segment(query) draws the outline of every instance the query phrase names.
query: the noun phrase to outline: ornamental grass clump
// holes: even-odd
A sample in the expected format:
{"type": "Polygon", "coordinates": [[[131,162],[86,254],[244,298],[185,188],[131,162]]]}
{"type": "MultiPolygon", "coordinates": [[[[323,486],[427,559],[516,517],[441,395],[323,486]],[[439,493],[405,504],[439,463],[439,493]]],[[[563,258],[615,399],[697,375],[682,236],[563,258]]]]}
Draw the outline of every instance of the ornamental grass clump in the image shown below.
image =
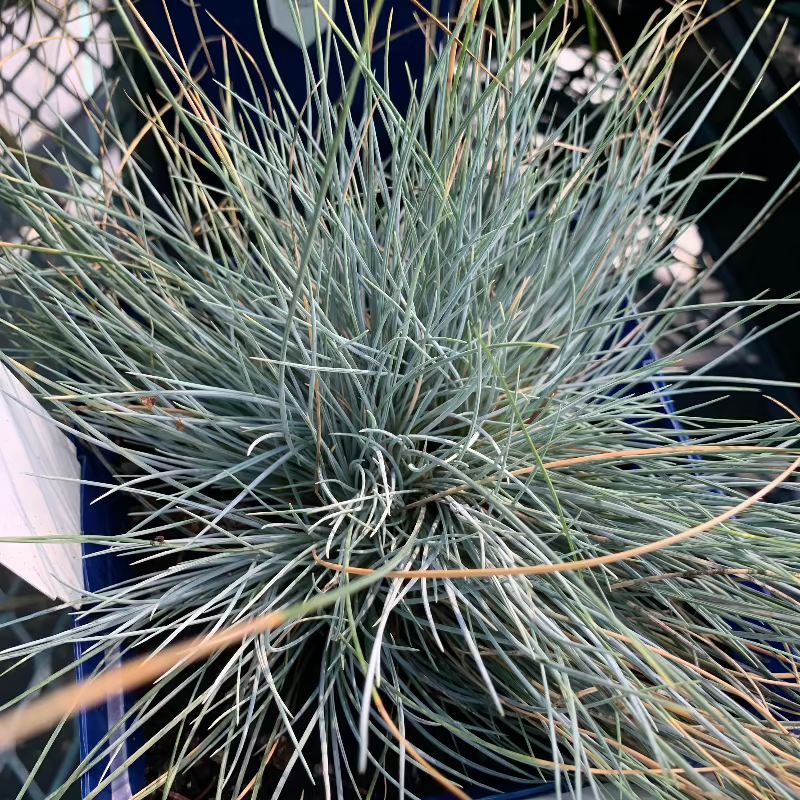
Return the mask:
{"type": "Polygon", "coordinates": [[[798,505],[766,501],[797,467],[797,420],[709,422],[705,393],[678,416],[665,401],[665,390],[690,395],[702,373],[681,373],[681,360],[764,307],[719,303],[714,324],[690,331],[674,353],[662,348],[707,276],[643,296],[643,287],[690,222],[688,203],[699,182],[715,177],[721,195],[736,177],[711,173],[717,159],[752,126],[735,121],[718,142],[697,149],[695,134],[745,56],[675,96],[669,85],[674,58],[697,24],[682,4],[653,22],[636,47],[583,100],[571,101],[555,88],[556,60],[569,35],[563,1],[531,22],[511,7],[468,2],[446,36],[431,23],[425,76],[407,109],[393,106],[383,64],[371,62],[372,42],[392,33],[369,28],[361,42],[332,22],[316,41],[323,75],[308,61],[308,102],[298,109],[280,89],[262,103],[253,64],[233,40],[226,51],[251,71],[252,86],[229,86],[218,64],[220,100],[203,94],[186,62],[148,38],[134,7],[116,5],[164,98],[134,97],[163,156],[172,192],[152,192],[150,167],[98,109],[98,129],[123,155],[117,173],[69,171],[65,192],[35,183],[26,158],[6,153],[0,196],[35,232],[23,247],[3,249],[4,326],[13,343],[3,360],[33,387],[59,426],[108,461],[116,479],[105,488],[134,500],[126,535],[91,539],[134,563],[134,579],[87,598],[76,629],[4,652],[6,662],[73,640],[108,659],[102,675],[113,677],[117,655],[161,657],[136,663],[125,679],[143,685],[124,726],[84,760],[67,786],[104,755],[122,753],[99,783],[108,786],[137,754],[120,748],[135,733],[157,769],[147,792],[165,799],[198,764],[215,764],[210,797],[421,797],[557,783],[563,790],[612,785],[626,799],[645,789],[657,798],[791,798],[800,795],[798,505]],[[337,93],[325,79],[347,51],[357,63],[337,93]],[[598,99],[606,80],[620,87],[598,99]]]}

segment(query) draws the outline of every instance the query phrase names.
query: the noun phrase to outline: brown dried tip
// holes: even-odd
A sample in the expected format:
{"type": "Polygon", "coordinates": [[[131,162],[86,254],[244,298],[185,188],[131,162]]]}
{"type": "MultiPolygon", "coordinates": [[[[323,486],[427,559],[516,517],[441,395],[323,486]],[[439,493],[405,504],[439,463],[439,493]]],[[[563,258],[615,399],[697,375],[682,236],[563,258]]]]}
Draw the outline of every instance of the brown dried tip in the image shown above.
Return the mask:
{"type": "Polygon", "coordinates": [[[156,399],[153,397],[143,397],[142,402],[148,409],[152,410],[156,403],[156,399]]]}
{"type": "Polygon", "coordinates": [[[181,419],[177,419],[175,422],[175,426],[178,432],[182,432],[184,430],[185,426],[181,419]]]}

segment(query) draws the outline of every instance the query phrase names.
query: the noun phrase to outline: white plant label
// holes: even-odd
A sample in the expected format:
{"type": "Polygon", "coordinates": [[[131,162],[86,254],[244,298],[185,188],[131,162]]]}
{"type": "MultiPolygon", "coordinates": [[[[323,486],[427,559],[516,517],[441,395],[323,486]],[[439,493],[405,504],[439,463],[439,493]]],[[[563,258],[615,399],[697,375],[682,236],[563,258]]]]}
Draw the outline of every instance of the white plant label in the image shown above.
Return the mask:
{"type": "Polygon", "coordinates": [[[72,603],[77,601],[83,582],[81,547],[77,542],[34,542],[37,538],[81,534],[79,467],[74,446],[48,418],[44,409],[4,365],[0,364],[0,562],[49,597],[72,603]],[[3,541],[13,537],[35,540],[31,542],[3,541]]]}
{"type": "MultiPolygon", "coordinates": [[[[328,27],[328,22],[324,14],[318,12],[316,0],[267,0],[267,7],[272,27],[295,44],[299,46],[308,47],[315,39],[315,13],[318,19],[321,33],[325,33],[328,27]],[[298,15],[302,31],[298,31],[295,21],[295,13],[298,15]]],[[[335,0],[320,0],[320,3],[331,18],[334,18],[335,0]]]]}

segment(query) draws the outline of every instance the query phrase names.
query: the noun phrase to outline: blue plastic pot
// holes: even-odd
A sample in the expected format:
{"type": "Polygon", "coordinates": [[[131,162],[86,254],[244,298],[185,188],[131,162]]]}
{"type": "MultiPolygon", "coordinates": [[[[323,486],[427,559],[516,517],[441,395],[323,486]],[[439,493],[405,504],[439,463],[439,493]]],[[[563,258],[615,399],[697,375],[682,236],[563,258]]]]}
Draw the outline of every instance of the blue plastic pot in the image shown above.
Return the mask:
{"type": "MultiPolygon", "coordinates": [[[[78,445],[78,458],[81,469],[81,516],[83,533],[87,535],[118,535],[126,531],[125,500],[118,492],[94,503],[107,490],[91,483],[107,485],[113,482],[112,476],[99,459],[78,445]]],[[[80,752],[82,760],[94,753],[102,753],[108,749],[108,743],[119,739],[124,726],[118,728],[131,704],[131,695],[117,695],[99,707],[80,713],[79,720],[80,752]]],[[[88,591],[100,591],[130,577],[130,565],[124,557],[109,554],[102,546],[90,544],[83,544],[83,571],[85,586],[88,591]]],[[[106,776],[111,775],[139,747],[140,739],[138,732],[133,732],[122,744],[110,765],[108,756],[103,757],[82,777],[81,790],[84,798],[106,782],[106,776]]],[[[129,800],[136,792],[144,787],[144,759],[139,759],[106,785],[96,796],[97,800],[129,800]]],[[[77,676],[79,680],[90,677],[100,664],[100,658],[96,656],[77,665],[77,676]]],[[[89,645],[76,644],[76,657],[80,658],[89,645]]]]}
{"type": "MultiPolygon", "coordinates": [[[[546,784],[534,788],[521,790],[499,795],[493,795],[489,797],[482,795],[475,795],[476,798],[481,798],[481,800],[528,800],[539,797],[542,795],[551,793],[555,791],[555,784],[546,784]]],[[[452,800],[452,795],[446,797],[443,796],[432,799],[434,800],[452,800]]],[[[564,794],[564,800],[568,800],[569,794],[564,794]]]]}

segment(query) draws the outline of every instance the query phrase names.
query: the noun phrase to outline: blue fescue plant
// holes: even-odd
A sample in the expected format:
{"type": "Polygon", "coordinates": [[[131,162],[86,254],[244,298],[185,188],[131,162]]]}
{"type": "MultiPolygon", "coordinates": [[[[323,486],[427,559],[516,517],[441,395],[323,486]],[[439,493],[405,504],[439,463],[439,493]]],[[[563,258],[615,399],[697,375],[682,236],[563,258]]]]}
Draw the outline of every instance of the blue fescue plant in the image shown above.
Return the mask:
{"type": "MultiPolygon", "coordinates": [[[[55,799],[136,731],[149,751],[167,746],[166,766],[138,797],[169,797],[183,773],[210,759],[218,766],[215,798],[289,797],[298,775],[322,798],[421,796],[429,785],[463,798],[467,790],[550,783],[585,791],[608,784],[623,798],[794,798],[800,796],[799,505],[764,501],[797,467],[796,421],[711,423],[701,397],[680,415],[666,407],[660,376],[669,375],[669,392],[691,395],[704,373],[680,373],[681,360],[770,302],[718,304],[715,324],[691,331],[677,351],[662,347],[711,271],[643,300],[641,288],[694,217],[687,206],[698,184],[713,177],[721,195],[736,177],[712,172],[716,161],[764,115],[743,124],[741,110],[719,141],[697,148],[695,135],[746,54],[676,96],[669,91],[673,61],[693,29],[692,4],[676,4],[608,74],[620,86],[610,99],[567,104],[553,86],[558,53],[568,40],[570,6],[558,1],[532,21],[491,1],[465,3],[458,18],[431,23],[425,76],[407,109],[393,106],[383,63],[372,63],[377,7],[360,42],[330,21],[315,43],[322,71],[307,61],[308,103],[297,109],[283,88],[261,103],[253,63],[233,40],[226,52],[250,70],[253,86],[230,86],[217,64],[222,103],[203,94],[186,62],[151,40],[134,4],[115,3],[164,98],[133,97],[160,149],[171,188],[169,198],[152,191],[151,174],[106,108],[94,110],[106,144],[123,154],[117,171],[62,169],[69,187],[62,192],[36,183],[26,157],[6,152],[0,196],[34,231],[25,246],[2,251],[3,323],[13,345],[2,358],[36,391],[57,425],[112,464],[116,480],[106,488],[136,501],[126,535],[91,539],[138,563],[136,578],[87,598],[78,629],[2,653],[8,664],[46,647],[83,640],[90,655],[123,652],[140,659],[128,683],[145,684],[126,720],[74,773],[55,799]],[[336,97],[326,87],[344,52],[357,65],[336,97]],[[187,638],[207,642],[201,658],[187,659],[187,638]]],[[[91,797],[114,780],[136,753],[106,773],[91,797]]],[[[14,722],[35,716],[32,704],[14,722]]]]}

